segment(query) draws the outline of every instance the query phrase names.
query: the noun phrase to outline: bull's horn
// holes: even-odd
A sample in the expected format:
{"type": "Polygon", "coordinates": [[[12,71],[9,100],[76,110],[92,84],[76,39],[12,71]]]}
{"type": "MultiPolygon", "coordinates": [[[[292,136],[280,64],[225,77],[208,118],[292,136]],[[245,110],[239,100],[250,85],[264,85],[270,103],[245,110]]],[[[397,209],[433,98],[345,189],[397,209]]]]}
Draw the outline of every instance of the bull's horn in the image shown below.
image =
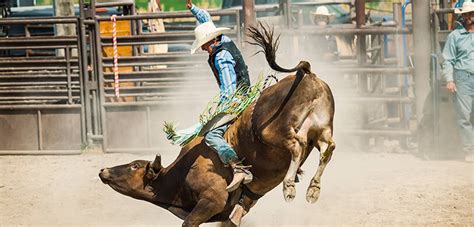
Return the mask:
{"type": "Polygon", "coordinates": [[[159,154],[157,154],[154,161],[152,162],[151,166],[153,170],[160,170],[158,169],[162,168],[161,161],[161,155],[159,154]]]}

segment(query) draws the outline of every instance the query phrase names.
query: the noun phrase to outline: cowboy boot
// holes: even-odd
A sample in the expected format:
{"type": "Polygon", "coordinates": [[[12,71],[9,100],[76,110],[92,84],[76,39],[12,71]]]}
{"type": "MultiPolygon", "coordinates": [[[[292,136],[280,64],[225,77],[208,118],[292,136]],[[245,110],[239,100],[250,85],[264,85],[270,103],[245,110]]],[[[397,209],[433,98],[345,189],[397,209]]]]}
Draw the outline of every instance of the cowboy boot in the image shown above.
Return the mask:
{"type": "Polygon", "coordinates": [[[245,184],[249,183],[253,180],[253,176],[249,169],[252,166],[241,166],[234,164],[230,164],[233,168],[233,173],[234,173],[232,182],[227,186],[226,191],[231,192],[235,190],[239,187],[241,183],[245,184]]]}

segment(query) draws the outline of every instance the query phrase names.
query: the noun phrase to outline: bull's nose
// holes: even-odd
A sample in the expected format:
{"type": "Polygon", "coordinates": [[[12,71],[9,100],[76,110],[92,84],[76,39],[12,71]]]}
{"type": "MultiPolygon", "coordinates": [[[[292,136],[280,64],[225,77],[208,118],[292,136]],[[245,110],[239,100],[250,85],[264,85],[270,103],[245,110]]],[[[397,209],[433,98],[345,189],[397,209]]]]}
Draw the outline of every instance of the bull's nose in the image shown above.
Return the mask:
{"type": "Polygon", "coordinates": [[[110,175],[109,174],[109,169],[107,168],[104,168],[100,169],[99,175],[106,176],[110,175]]]}
{"type": "Polygon", "coordinates": [[[100,169],[99,176],[99,177],[102,181],[103,183],[107,183],[108,181],[109,176],[110,178],[109,173],[109,172],[107,168],[102,168],[104,169],[100,169]]]}

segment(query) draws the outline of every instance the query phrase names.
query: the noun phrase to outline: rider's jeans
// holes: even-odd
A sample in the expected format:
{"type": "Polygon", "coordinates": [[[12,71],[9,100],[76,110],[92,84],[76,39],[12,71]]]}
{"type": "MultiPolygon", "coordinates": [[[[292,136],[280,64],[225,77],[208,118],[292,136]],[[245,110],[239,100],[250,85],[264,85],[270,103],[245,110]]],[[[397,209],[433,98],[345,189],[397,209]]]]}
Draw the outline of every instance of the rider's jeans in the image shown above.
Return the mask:
{"type": "Polygon", "coordinates": [[[455,104],[457,115],[457,121],[461,136],[461,140],[463,144],[463,151],[470,152],[474,153],[474,137],[473,122],[470,120],[473,119],[473,115],[474,83],[474,73],[470,73],[465,71],[459,70],[454,70],[454,80],[456,87],[457,91],[455,94],[455,104]]]}
{"type": "Polygon", "coordinates": [[[232,147],[227,143],[224,137],[225,132],[229,126],[229,124],[218,127],[212,130],[207,133],[206,134],[204,139],[206,144],[218,153],[219,157],[224,164],[229,164],[229,161],[237,161],[238,159],[236,153],[232,147]]]}

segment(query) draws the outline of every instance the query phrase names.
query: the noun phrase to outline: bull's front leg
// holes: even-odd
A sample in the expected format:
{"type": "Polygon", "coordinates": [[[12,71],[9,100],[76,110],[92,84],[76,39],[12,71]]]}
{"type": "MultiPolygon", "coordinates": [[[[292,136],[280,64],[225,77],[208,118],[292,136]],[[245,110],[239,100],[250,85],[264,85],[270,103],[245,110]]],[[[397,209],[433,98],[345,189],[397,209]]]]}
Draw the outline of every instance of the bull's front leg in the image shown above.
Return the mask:
{"type": "Polygon", "coordinates": [[[196,227],[212,218],[215,215],[219,213],[224,209],[226,202],[227,198],[227,192],[223,189],[222,193],[214,192],[206,193],[202,193],[201,198],[193,209],[185,219],[182,225],[184,227],[196,227]],[[226,195],[222,195],[225,193],[226,195]]]}

